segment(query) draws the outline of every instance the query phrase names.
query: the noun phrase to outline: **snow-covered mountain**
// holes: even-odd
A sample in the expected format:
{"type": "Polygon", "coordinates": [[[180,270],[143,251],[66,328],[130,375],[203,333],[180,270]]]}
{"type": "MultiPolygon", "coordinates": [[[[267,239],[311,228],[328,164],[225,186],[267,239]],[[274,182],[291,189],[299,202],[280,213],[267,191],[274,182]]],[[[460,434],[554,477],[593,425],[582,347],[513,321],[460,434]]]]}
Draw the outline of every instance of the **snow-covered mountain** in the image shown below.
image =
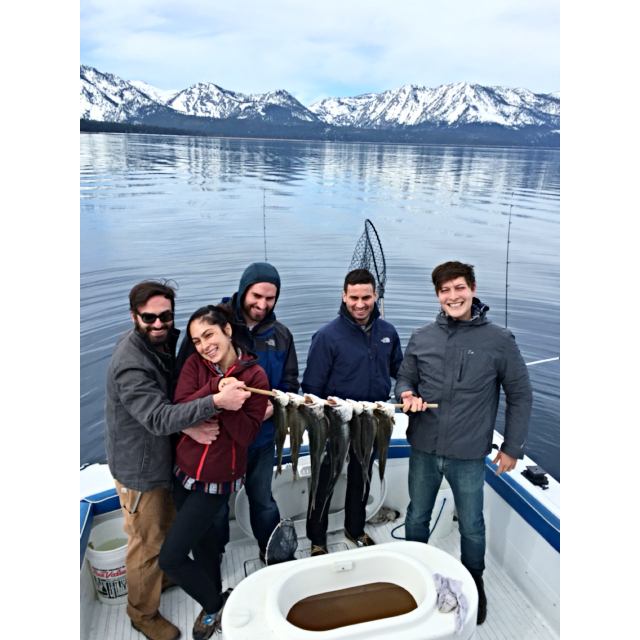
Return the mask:
{"type": "Polygon", "coordinates": [[[86,65],[81,65],[80,70],[81,85],[80,90],[80,118],[100,121],[123,122],[138,118],[150,110],[154,112],[167,108],[181,114],[211,118],[223,118],[254,119],[278,122],[320,122],[317,116],[284,90],[271,91],[265,94],[244,94],[226,90],[212,83],[197,83],[183,90],[167,91],[159,89],[142,81],[126,81],[112,74],[106,74],[86,65]]]}
{"type": "Polygon", "coordinates": [[[421,85],[409,85],[382,93],[343,98],[327,98],[307,108],[286,91],[281,90],[260,94],[243,94],[224,89],[212,83],[197,83],[183,90],[162,90],[142,81],[126,81],[113,74],[103,73],[89,66],[80,65],[80,118],[86,120],[152,126],[179,131],[193,131],[203,135],[217,135],[359,141],[370,142],[426,142],[440,144],[509,144],[553,147],[559,145],[560,109],[560,93],[536,94],[523,88],[489,87],[464,82],[431,89],[421,85]]]}
{"type": "Polygon", "coordinates": [[[162,106],[151,97],[130,83],[112,74],[102,73],[89,66],[81,65],[80,70],[80,118],[102,121],[117,122],[125,122],[137,118],[143,113],[162,106]]]}
{"type": "Polygon", "coordinates": [[[182,113],[203,117],[226,118],[253,118],[270,119],[269,109],[277,107],[287,110],[291,116],[305,122],[317,122],[318,118],[291,95],[283,90],[272,91],[265,94],[243,94],[224,89],[212,83],[197,83],[180,92],[164,104],[182,113]]]}
{"type": "Polygon", "coordinates": [[[127,81],[151,98],[161,104],[165,104],[179,93],[180,93],[180,90],[162,90],[142,81],[134,81],[127,81]]]}
{"type": "Polygon", "coordinates": [[[535,94],[523,88],[489,87],[463,82],[431,89],[422,85],[408,85],[378,94],[368,94],[347,98],[327,98],[311,106],[310,110],[327,123],[340,126],[354,126],[364,128],[389,128],[433,124],[455,127],[464,124],[496,124],[515,129],[530,125],[559,127],[560,111],[559,93],[551,94],[535,94]]]}

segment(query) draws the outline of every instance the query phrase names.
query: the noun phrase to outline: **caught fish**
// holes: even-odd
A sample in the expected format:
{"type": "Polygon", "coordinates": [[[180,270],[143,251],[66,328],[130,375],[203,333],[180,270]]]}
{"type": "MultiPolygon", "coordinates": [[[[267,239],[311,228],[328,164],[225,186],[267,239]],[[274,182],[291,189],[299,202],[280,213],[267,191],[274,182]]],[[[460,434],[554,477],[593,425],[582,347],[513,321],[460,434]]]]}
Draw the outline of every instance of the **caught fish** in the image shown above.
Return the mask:
{"type": "MultiPolygon", "coordinates": [[[[353,414],[349,424],[351,448],[353,449],[356,458],[360,465],[364,465],[362,442],[362,434],[361,415],[364,408],[361,402],[348,399],[345,401],[352,405],[353,409],[353,414]]],[[[366,487],[366,481],[367,473],[363,472],[366,487]]]]}
{"type": "Polygon", "coordinates": [[[288,427],[288,417],[286,408],[290,400],[289,396],[284,392],[277,390],[272,390],[276,395],[271,398],[274,409],[273,417],[274,427],[274,438],[276,446],[277,463],[277,467],[274,478],[282,472],[281,466],[284,444],[287,435],[288,427]]]}
{"type": "Polygon", "coordinates": [[[328,421],[324,414],[324,401],[316,396],[309,394],[305,394],[305,403],[300,406],[300,413],[303,421],[305,421],[309,437],[309,446],[311,469],[311,485],[310,489],[311,499],[310,510],[312,511],[315,507],[315,497],[317,489],[321,465],[325,455],[325,450],[328,434],[328,421]]]}
{"type": "Polygon", "coordinates": [[[353,406],[349,403],[339,398],[333,397],[329,397],[327,403],[324,408],[325,415],[328,419],[329,425],[328,439],[329,443],[329,450],[331,458],[331,465],[330,478],[323,507],[322,514],[330,500],[334,489],[342,470],[348,452],[350,439],[349,424],[353,414],[353,406]]]}
{"type": "Polygon", "coordinates": [[[361,415],[361,446],[363,454],[363,470],[364,488],[363,497],[366,493],[366,488],[368,483],[370,483],[369,472],[369,468],[374,449],[378,427],[378,419],[373,411],[377,408],[377,404],[372,402],[362,402],[363,408],[363,412],[361,415]]]}
{"type": "Polygon", "coordinates": [[[384,474],[388,452],[389,445],[394,425],[394,420],[395,408],[392,404],[381,402],[376,402],[377,407],[374,409],[374,413],[378,419],[377,439],[378,445],[378,456],[380,479],[382,481],[384,474]]]}
{"type": "Polygon", "coordinates": [[[297,465],[304,432],[307,427],[306,415],[302,414],[298,408],[306,402],[303,396],[288,392],[289,401],[285,409],[287,414],[290,440],[290,451],[294,482],[296,479],[297,469],[297,465]]]}

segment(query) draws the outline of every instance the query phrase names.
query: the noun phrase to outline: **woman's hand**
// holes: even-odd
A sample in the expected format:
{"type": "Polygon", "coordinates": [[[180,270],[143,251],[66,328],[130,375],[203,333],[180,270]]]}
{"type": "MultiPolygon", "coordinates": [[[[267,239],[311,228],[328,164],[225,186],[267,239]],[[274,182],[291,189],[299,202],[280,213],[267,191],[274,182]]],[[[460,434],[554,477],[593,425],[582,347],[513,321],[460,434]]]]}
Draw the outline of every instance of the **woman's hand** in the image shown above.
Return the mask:
{"type": "Polygon", "coordinates": [[[237,379],[233,377],[224,377],[222,378],[221,378],[218,384],[218,391],[222,390],[222,388],[228,384],[233,381],[237,381],[237,379]]]}
{"type": "Polygon", "coordinates": [[[240,409],[251,394],[244,389],[246,383],[233,378],[223,378],[220,382],[218,393],[213,395],[213,399],[214,407],[218,409],[225,409],[231,411],[236,411],[240,409]],[[230,381],[221,386],[223,380],[230,381]]]}

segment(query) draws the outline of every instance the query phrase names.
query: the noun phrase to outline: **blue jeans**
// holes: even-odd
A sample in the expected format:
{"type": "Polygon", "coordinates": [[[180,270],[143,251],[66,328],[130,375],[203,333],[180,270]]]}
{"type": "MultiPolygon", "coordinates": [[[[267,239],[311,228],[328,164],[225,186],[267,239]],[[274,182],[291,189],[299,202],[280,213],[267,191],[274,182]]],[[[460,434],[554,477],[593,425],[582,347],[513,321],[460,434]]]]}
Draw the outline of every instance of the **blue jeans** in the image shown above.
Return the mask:
{"type": "Polygon", "coordinates": [[[429,527],[432,512],[443,477],[447,479],[453,493],[461,538],[461,563],[474,575],[482,575],[485,567],[484,560],[486,543],[483,513],[483,492],[485,472],[485,459],[473,460],[464,460],[450,459],[421,451],[411,447],[409,462],[409,489],[410,501],[405,521],[406,540],[428,543],[429,527]]]}
{"type": "MultiPolygon", "coordinates": [[[[248,453],[245,489],[249,502],[250,520],[252,531],[258,542],[261,551],[265,552],[267,544],[272,532],[280,522],[280,514],[276,503],[272,496],[271,490],[274,462],[274,444],[270,443],[265,446],[254,449],[249,449],[248,453]]],[[[228,503],[220,514],[220,523],[226,531],[222,541],[222,550],[229,540],[229,509],[228,503]]]]}

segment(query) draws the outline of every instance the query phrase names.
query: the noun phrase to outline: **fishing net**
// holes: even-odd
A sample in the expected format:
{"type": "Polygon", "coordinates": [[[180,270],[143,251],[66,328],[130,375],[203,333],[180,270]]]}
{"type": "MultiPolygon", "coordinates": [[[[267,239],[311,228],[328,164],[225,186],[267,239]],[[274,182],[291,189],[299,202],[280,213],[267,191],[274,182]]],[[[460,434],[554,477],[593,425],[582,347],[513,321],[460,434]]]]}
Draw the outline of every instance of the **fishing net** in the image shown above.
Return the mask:
{"type": "Polygon", "coordinates": [[[365,228],[364,232],[358,241],[353,255],[349,271],[356,269],[366,269],[372,273],[376,281],[376,288],[378,292],[378,300],[384,299],[384,292],[386,281],[386,265],[384,255],[377,232],[369,219],[365,220],[365,228]]]}
{"type": "Polygon", "coordinates": [[[268,566],[292,560],[294,559],[294,555],[298,545],[297,540],[297,536],[294,523],[291,519],[284,519],[278,525],[272,533],[266,547],[265,559],[268,566]]]}

